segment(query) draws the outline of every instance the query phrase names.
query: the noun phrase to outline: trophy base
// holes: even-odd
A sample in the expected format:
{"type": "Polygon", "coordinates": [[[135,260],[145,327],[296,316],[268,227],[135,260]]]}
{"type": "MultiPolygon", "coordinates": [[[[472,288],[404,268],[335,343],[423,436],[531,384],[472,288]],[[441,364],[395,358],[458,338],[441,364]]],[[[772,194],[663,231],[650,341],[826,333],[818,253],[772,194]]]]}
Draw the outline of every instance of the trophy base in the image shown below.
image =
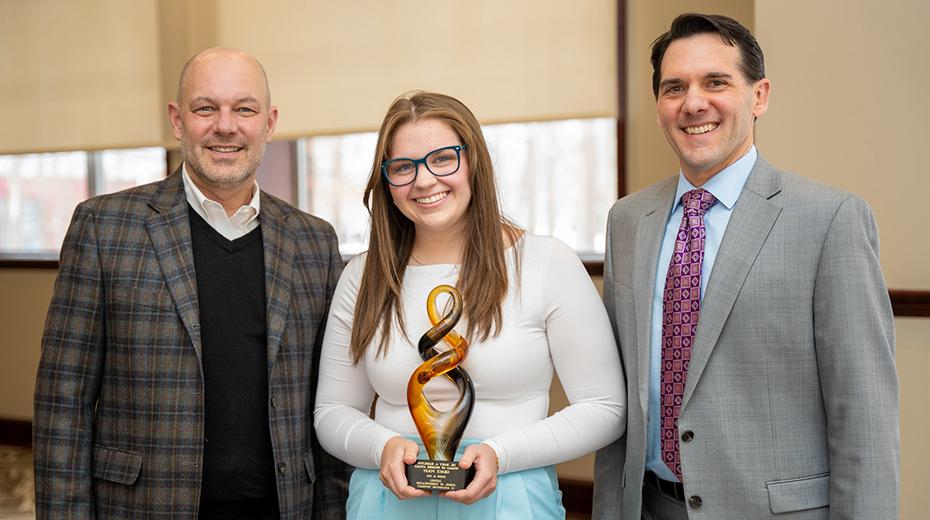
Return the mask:
{"type": "Polygon", "coordinates": [[[459,467],[457,462],[447,461],[419,460],[415,463],[406,467],[406,474],[409,485],[417,489],[433,491],[452,491],[465,488],[475,476],[475,470],[473,466],[466,470],[459,467]]]}

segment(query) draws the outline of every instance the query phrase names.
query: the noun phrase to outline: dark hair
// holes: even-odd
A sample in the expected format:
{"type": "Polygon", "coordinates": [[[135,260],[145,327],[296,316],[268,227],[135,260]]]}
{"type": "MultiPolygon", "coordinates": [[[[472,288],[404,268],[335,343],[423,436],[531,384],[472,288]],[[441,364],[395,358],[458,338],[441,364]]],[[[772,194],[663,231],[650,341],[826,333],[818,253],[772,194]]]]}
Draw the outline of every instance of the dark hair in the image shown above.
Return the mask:
{"type": "Polygon", "coordinates": [[[652,83],[654,95],[658,98],[658,91],[661,78],[661,66],[664,55],[668,47],[673,41],[701,34],[712,33],[717,33],[725,44],[738,47],[741,57],[740,68],[747,81],[753,83],[765,78],[764,57],[761,49],[757,41],[748,29],[732,18],[721,15],[712,15],[693,13],[685,13],[674,19],[668,32],[661,35],[652,44],[651,63],[653,68],[652,83]]]}

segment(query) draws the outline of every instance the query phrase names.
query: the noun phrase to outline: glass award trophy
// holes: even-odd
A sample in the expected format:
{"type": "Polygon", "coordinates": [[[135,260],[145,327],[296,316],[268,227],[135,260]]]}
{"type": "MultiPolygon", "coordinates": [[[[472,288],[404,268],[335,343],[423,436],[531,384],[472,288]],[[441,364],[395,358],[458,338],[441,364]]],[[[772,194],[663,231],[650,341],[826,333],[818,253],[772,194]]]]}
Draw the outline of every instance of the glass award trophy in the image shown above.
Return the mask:
{"type": "Polygon", "coordinates": [[[461,317],[463,310],[463,298],[453,286],[439,285],[432,290],[427,299],[427,311],[432,327],[419,340],[418,348],[420,356],[424,361],[413,373],[408,381],[407,394],[408,406],[414,422],[428,454],[430,460],[419,460],[406,468],[408,483],[415,488],[426,490],[450,491],[465,488],[474,476],[474,467],[463,471],[453,459],[474,406],[475,389],[469,374],[460,366],[467,356],[468,341],[453,329],[461,317]],[[424,386],[432,379],[441,376],[449,378],[457,386],[459,397],[448,411],[440,411],[433,407],[423,393],[424,386]],[[451,299],[451,309],[442,317],[436,307],[436,298],[442,294],[448,294],[451,299]],[[434,347],[441,341],[445,341],[451,348],[442,353],[434,347]]]}

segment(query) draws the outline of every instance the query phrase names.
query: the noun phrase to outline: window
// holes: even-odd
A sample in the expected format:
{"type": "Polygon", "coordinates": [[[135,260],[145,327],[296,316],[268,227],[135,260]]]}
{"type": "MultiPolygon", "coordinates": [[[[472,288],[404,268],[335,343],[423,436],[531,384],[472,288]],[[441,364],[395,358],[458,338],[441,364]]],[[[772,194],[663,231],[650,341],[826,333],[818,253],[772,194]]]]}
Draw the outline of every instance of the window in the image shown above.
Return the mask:
{"type": "Polygon", "coordinates": [[[90,196],[114,191],[163,178],[166,172],[164,148],[144,148],[140,149],[88,152],[83,151],[0,156],[0,256],[21,258],[53,258],[57,256],[76,205],[90,196]]]}
{"type": "Polygon", "coordinates": [[[13,254],[56,254],[69,224],[74,207],[88,196],[87,169],[88,161],[86,152],[65,152],[22,155],[18,156],[0,156],[0,242],[3,252],[13,254]]]}
{"type": "Polygon", "coordinates": [[[367,249],[370,219],[362,199],[372,165],[377,139],[376,132],[309,138],[305,147],[306,151],[302,158],[307,161],[306,174],[306,206],[301,208],[330,222],[334,227],[339,238],[340,250],[343,255],[353,255],[367,249]]]}
{"type": "MultiPolygon", "coordinates": [[[[484,125],[483,129],[492,157],[503,211],[509,218],[532,233],[559,237],[587,260],[599,260],[603,256],[606,216],[617,195],[616,121],[612,117],[541,122],[484,125]]],[[[0,156],[0,257],[56,257],[76,204],[92,195],[112,192],[161,179],[166,175],[166,150],[151,148],[0,156]]],[[[257,175],[262,188],[330,222],[335,227],[343,255],[354,255],[367,248],[369,216],[361,201],[371,167],[377,136],[372,132],[271,142],[257,175]]]]}
{"type": "Polygon", "coordinates": [[[166,175],[166,156],[164,148],[156,147],[144,148],[100,151],[96,155],[99,159],[99,173],[96,194],[110,193],[163,179],[166,175]]]}
{"type": "Polygon", "coordinates": [[[603,258],[607,215],[617,195],[616,122],[609,118],[598,118],[547,122],[488,125],[483,128],[490,149],[503,209],[508,217],[534,234],[555,236],[584,256],[603,258]]]}
{"type": "MultiPolygon", "coordinates": [[[[557,236],[585,257],[599,258],[603,256],[607,214],[617,195],[616,121],[610,118],[485,125],[482,130],[489,145],[504,214],[533,233],[557,236]]],[[[306,138],[297,162],[306,161],[304,177],[298,183],[302,208],[333,223],[339,237],[341,252],[349,256],[367,248],[369,217],[362,203],[362,197],[372,164],[377,135],[373,132],[306,138]]]]}

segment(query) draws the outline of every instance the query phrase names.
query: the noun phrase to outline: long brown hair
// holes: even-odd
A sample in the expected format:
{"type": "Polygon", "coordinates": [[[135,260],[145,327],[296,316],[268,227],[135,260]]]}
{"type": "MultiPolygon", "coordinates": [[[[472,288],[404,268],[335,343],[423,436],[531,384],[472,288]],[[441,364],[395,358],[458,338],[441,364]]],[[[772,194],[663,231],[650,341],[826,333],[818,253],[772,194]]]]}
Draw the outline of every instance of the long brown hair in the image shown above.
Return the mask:
{"type": "Polygon", "coordinates": [[[390,158],[390,147],[396,130],[406,124],[428,119],[439,120],[449,125],[457,134],[464,145],[470,176],[469,182],[472,195],[465,217],[465,242],[457,284],[465,303],[464,317],[468,320],[466,338],[482,341],[501,332],[502,320],[502,303],[508,289],[508,277],[505,255],[507,246],[511,244],[515,265],[519,272],[518,239],[523,231],[502,216],[498,201],[491,160],[478,120],[466,106],[456,99],[443,94],[414,91],[397,97],[389,108],[380,127],[375,157],[363,200],[371,216],[371,226],[369,246],[354,313],[350,349],[355,364],[361,359],[379,328],[381,335],[377,355],[385,355],[389,343],[392,323],[395,317],[401,331],[405,330],[401,292],[405,268],[410,258],[415,236],[415,225],[393,204],[388,186],[381,175],[381,163],[390,158]]]}

